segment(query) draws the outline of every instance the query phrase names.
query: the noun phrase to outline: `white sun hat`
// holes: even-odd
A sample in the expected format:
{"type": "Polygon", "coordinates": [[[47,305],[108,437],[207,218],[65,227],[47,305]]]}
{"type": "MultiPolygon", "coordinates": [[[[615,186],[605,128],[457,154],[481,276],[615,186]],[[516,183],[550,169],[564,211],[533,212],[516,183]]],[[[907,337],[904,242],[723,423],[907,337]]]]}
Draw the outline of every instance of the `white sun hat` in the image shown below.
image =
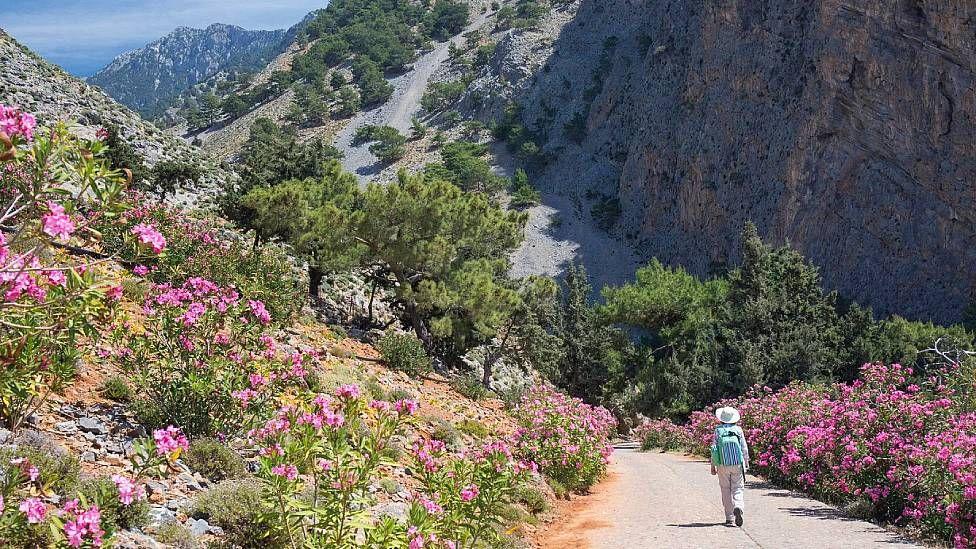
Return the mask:
{"type": "Polygon", "coordinates": [[[740,413],[735,408],[729,407],[720,407],[715,412],[715,416],[720,422],[732,424],[737,423],[740,419],[740,413]]]}

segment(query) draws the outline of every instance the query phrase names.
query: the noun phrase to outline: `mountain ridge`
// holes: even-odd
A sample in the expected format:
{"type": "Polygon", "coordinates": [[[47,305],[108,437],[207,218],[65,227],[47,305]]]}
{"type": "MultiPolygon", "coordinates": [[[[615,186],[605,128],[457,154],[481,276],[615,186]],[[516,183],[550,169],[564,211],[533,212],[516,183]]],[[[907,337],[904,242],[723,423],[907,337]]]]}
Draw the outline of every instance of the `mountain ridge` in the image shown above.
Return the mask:
{"type": "Polygon", "coordinates": [[[89,83],[99,86],[120,102],[139,112],[145,117],[152,117],[182,92],[220,72],[232,69],[255,70],[265,65],[286,47],[295,35],[289,30],[249,30],[239,26],[220,23],[213,23],[202,29],[182,26],[138,49],[124,53],[87,79],[89,83]]]}

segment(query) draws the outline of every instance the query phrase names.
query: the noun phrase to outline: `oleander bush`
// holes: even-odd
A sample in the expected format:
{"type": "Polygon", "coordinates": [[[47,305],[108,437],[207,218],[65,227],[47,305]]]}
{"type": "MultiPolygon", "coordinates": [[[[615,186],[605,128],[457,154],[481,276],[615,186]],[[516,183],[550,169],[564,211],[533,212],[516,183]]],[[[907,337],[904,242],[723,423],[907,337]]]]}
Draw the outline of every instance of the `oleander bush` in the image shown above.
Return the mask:
{"type": "MultiPolygon", "coordinates": [[[[755,470],[780,483],[800,489],[832,502],[848,504],[869,500],[874,518],[912,528],[923,535],[951,541],[956,547],[969,547],[976,543],[976,418],[968,402],[972,380],[972,365],[954,363],[922,372],[901,365],[867,364],[862,368],[860,378],[852,382],[818,386],[797,382],[777,391],[759,386],[737,399],[722,401],[715,406],[733,405],[740,410],[755,470]]],[[[679,426],[667,421],[647,422],[636,433],[650,447],[666,440],[671,448],[679,445],[700,455],[707,455],[716,420],[710,411],[693,412],[688,423],[679,426]]]]}
{"type": "Polygon", "coordinates": [[[604,476],[613,449],[610,439],[616,429],[616,421],[607,409],[591,406],[548,387],[534,386],[523,398],[516,410],[516,414],[520,427],[516,439],[516,451],[520,456],[537,464],[541,472],[569,490],[580,492],[585,491],[604,476]]]}

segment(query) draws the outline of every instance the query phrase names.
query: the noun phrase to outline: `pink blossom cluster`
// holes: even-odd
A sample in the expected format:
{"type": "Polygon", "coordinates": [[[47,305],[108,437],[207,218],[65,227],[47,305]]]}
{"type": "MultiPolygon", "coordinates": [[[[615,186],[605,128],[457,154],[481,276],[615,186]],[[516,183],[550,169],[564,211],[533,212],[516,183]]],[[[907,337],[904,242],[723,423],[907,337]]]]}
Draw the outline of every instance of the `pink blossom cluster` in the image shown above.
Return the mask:
{"type": "Polygon", "coordinates": [[[52,238],[56,238],[62,241],[66,241],[76,230],[76,225],[70,216],[66,213],[65,209],[62,205],[52,201],[47,201],[47,210],[49,211],[42,216],[42,221],[43,231],[52,238]]]}
{"type": "MultiPolygon", "coordinates": [[[[759,386],[741,398],[715,404],[738,407],[757,471],[778,481],[838,500],[864,499],[872,503],[879,517],[895,523],[914,526],[927,534],[950,538],[956,547],[976,547],[976,413],[966,409],[964,396],[948,386],[945,378],[960,375],[955,368],[921,377],[910,368],[900,365],[869,364],[862,367],[860,380],[820,388],[797,383],[777,391],[759,386]]],[[[679,427],[658,421],[641,426],[639,437],[683,438],[685,447],[706,456],[716,421],[711,410],[693,413],[687,425],[679,427]]]]}
{"type": "MultiPolygon", "coordinates": [[[[116,474],[111,477],[118,490],[120,502],[125,506],[130,506],[134,501],[146,499],[145,490],[143,486],[134,482],[123,475],[116,474]]],[[[168,438],[172,439],[171,434],[168,438]]],[[[159,448],[157,441],[157,449],[159,448]]]]}
{"type": "Polygon", "coordinates": [[[0,131],[6,134],[10,137],[20,136],[29,141],[33,140],[34,131],[37,125],[36,118],[31,114],[22,112],[13,107],[0,104],[0,131]]]}
{"type": "Polygon", "coordinates": [[[518,455],[537,464],[542,472],[560,481],[572,489],[584,489],[594,483],[604,474],[612,452],[610,439],[616,428],[616,421],[610,412],[601,407],[595,407],[545,386],[533,386],[516,409],[520,427],[516,435],[516,447],[518,455]]]}
{"type": "Polygon", "coordinates": [[[150,246],[154,253],[159,254],[165,249],[167,243],[166,239],[153,225],[145,223],[139,223],[131,229],[131,233],[139,238],[141,244],[150,246]]]}
{"type": "Polygon", "coordinates": [[[158,429],[153,432],[153,437],[156,447],[156,451],[159,456],[170,456],[177,452],[189,450],[189,443],[187,438],[180,429],[171,425],[163,429],[158,429]]]}
{"type": "Polygon", "coordinates": [[[456,549],[457,545],[456,542],[439,538],[436,533],[425,534],[419,531],[418,527],[412,526],[408,530],[407,536],[409,541],[408,544],[408,549],[456,549]]]}
{"type": "Polygon", "coordinates": [[[63,531],[70,547],[81,547],[86,541],[90,541],[92,546],[101,547],[105,533],[101,526],[101,514],[99,508],[95,505],[83,510],[78,499],[72,499],[65,503],[60,512],[63,522],[63,531]]]}

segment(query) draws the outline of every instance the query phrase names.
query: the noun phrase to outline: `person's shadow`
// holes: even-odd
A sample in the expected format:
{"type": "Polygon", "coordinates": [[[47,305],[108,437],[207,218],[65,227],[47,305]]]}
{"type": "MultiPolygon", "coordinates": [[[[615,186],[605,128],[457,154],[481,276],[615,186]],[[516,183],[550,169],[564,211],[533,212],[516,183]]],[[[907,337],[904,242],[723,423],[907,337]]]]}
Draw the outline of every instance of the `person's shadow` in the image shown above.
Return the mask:
{"type": "Polygon", "coordinates": [[[694,522],[696,523],[676,524],[668,524],[667,526],[671,527],[688,528],[701,528],[725,526],[726,524],[723,522],[714,523],[710,523],[694,522]]]}

